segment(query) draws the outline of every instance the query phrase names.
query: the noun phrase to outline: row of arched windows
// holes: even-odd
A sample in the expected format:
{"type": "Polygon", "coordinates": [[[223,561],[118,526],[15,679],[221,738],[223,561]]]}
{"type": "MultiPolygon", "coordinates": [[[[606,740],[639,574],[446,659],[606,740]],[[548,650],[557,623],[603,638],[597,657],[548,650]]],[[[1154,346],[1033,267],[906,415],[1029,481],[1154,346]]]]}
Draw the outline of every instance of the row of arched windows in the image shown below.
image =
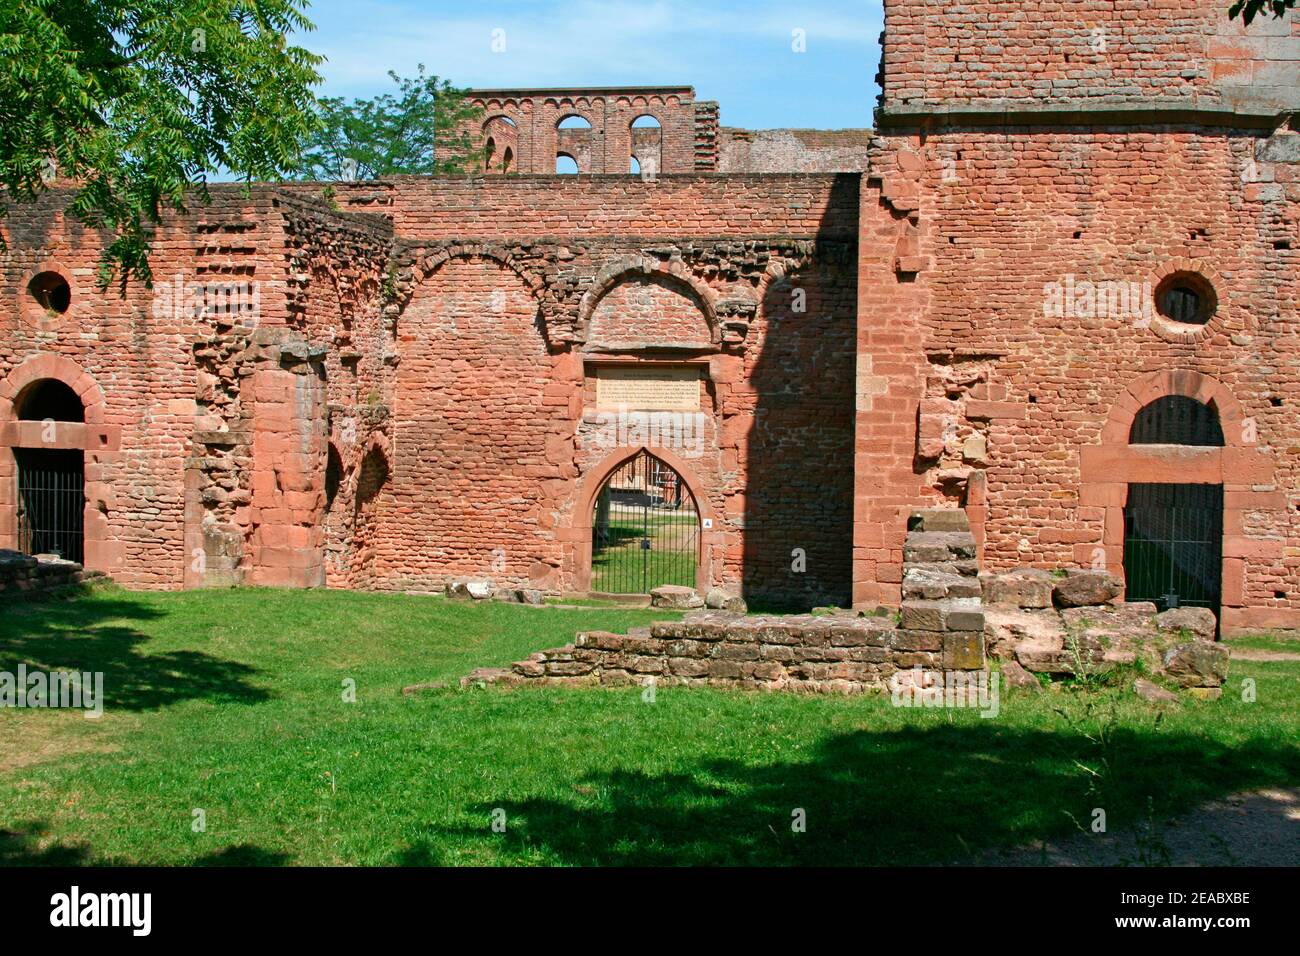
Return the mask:
{"type": "MultiPolygon", "coordinates": [[[[506,173],[511,171],[516,161],[518,137],[518,127],[514,120],[505,116],[494,116],[485,122],[483,129],[485,137],[486,168],[491,171],[506,173]]],[[[633,150],[629,158],[629,173],[637,175],[651,170],[643,168],[643,160],[648,160],[657,170],[660,160],[662,141],[662,125],[654,115],[644,114],[635,118],[629,125],[633,139],[633,150]],[[638,137],[637,130],[656,130],[657,134],[643,133],[638,137]],[[638,147],[637,138],[647,140],[638,147]]],[[[562,148],[557,151],[555,169],[556,174],[577,174],[582,171],[576,156],[562,148]]],[[[567,114],[556,123],[556,130],[590,131],[592,126],[589,120],[579,114],[567,114]]]]}

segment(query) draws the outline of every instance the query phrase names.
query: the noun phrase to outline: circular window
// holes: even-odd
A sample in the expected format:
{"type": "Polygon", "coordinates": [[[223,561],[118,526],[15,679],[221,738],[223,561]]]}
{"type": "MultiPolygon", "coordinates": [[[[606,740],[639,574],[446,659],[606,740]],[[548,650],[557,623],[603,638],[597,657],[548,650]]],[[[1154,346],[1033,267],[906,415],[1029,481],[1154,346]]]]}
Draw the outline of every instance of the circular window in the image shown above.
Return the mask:
{"type": "Polygon", "coordinates": [[[27,285],[28,293],[36,303],[48,313],[64,314],[70,306],[71,292],[69,284],[65,278],[57,272],[46,271],[36,274],[27,285]]]}
{"type": "Polygon", "coordinates": [[[1217,311],[1217,298],[1213,285],[1202,275],[1191,272],[1174,272],[1163,279],[1155,290],[1155,306],[1159,315],[1172,322],[1192,326],[1205,326],[1217,311]]]}

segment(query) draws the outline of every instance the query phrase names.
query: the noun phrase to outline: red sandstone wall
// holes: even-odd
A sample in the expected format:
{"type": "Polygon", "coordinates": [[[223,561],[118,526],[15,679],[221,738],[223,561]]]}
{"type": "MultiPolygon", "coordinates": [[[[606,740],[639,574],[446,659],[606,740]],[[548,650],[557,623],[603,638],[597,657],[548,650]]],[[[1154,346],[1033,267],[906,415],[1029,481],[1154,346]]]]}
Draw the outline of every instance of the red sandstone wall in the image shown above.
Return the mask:
{"type": "Polygon", "coordinates": [[[651,184],[630,176],[587,177],[517,176],[479,180],[406,177],[377,182],[337,184],[338,203],[347,211],[380,212],[392,217],[398,235],[414,239],[509,240],[526,237],[662,237],[673,238],[712,237],[854,235],[857,221],[857,190],[850,200],[835,175],[756,174],[739,176],[694,175],[664,176],[651,184]]]}
{"type": "MultiPolygon", "coordinates": [[[[859,342],[859,381],[858,548],[855,554],[855,599],[872,600],[885,589],[903,533],[902,520],[880,527],[865,517],[889,501],[866,496],[870,471],[890,468],[890,458],[877,450],[862,458],[865,436],[894,445],[895,487],[914,497],[964,501],[981,536],[986,567],[1100,565],[1122,572],[1126,482],[1160,479],[1222,483],[1225,489],[1223,595],[1225,628],[1300,624],[1300,540],[1295,523],[1300,490],[1292,443],[1300,418],[1289,397],[1297,364],[1291,325],[1297,292],[1297,138],[1267,119],[1295,101],[1300,19],[1262,20],[1248,30],[1229,24],[1220,3],[1125,6],[984,2],[942,8],[909,0],[889,0],[883,67],[882,131],[872,166],[887,202],[908,221],[895,264],[912,272],[911,309],[901,288],[885,307],[897,310],[920,368],[876,378],[883,352],[869,327],[859,342]],[[1176,269],[1201,271],[1213,281],[1221,303],[1215,319],[1197,333],[1140,315],[1088,311],[1044,314],[1052,284],[1122,282],[1148,302],[1161,277],[1176,269]],[[1170,392],[1216,403],[1229,447],[1178,453],[1128,449],[1127,426],[1141,405],[1170,392]],[[900,447],[875,397],[862,413],[864,382],[888,403],[901,399],[911,419],[911,448],[900,447]],[[1026,124],[1046,110],[1112,110],[1088,125],[1015,125],[1009,110],[1024,110],[1026,124]]],[[[860,310],[864,324],[871,309],[872,211],[864,197],[860,310]]]]}
{"type": "Polygon", "coordinates": [[[1292,154],[1294,134],[1182,130],[1002,128],[998,135],[972,130],[893,135],[879,165],[896,190],[917,189],[919,285],[928,301],[920,333],[930,364],[921,398],[916,451],[925,493],[961,499],[967,478],[983,470],[988,483],[983,557],[987,567],[1092,565],[1122,571],[1124,483],[1171,472],[1157,462],[1126,466],[1127,425],[1138,407],[1177,384],[1161,374],[1177,369],[1200,373],[1201,398],[1218,404],[1229,446],[1218,465],[1174,469],[1185,480],[1221,481],[1225,488],[1224,591],[1226,626],[1276,626],[1300,622],[1300,468],[1293,453],[1300,413],[1292,398],[1299,372],[1292,326],[1299,282],[1296,202],[1300,196],[1298,166],[1265,158],[1292,154]],[[1125,314],[1044,315],[1045,294],[1053,282],[1122,282],[1143,287],[1146,302],[1163,273],[1174,267],[1196,269],[1212,277],[1221,303],[1216,316],[1198,336],[1170,334],[1161,321],[1125,314]]]}
{"type": "MultiPolygon", "coordinates": [[[[500,131],[503,117],[514,122],[513,147],[517,158],[512,168],[523,174],[555,174],[557,152],[569,153],[578,163],[580,174],[627,174],[634,149],[634,135],[631,124],[641,116],[652,116],[660,123],[659,173],[688,173],[696,170],[696,113],[693,89],[680,88],[536,90],[472,90],[468,101],[484,111],[472,133],[482,135],[484,130],[500,131]],[[589,130],[557,129],[557,124],[571,116],[579,116],[592,124],[589,130]]],[[[497,156],[504,155],[504,145],[498,145],[497,156]]],[[[501,172],[497,163],[493,162],[491,172],[501,172]]],[[[639,128],[636,132],[643,139],[646,134],[639,128]]]]}
{"type": "Polygon", "coordinates": [[[719,131],[717,171],[725,173],[836,172],[864,171],[868,169],[872,132],[868,130],[816,130],[792,129],[749,130],[724,128],[719,131]]]}
{"type": "Polygon", "coordinates": [[[395,385],[392,476],[379,498],[378,531],[374,542],[376,582],[385,587],[439,590],[449,575],[489,576],[499,584],[544,584],[560,562],[555,536],[557,487],[577,476],[572,464],[572,422],[566,392],[576,393],[580,383],[559,374],[538,328],[538,303],[518,278],[491,261],[472,259],[448,262],[420,286],[398,320],[398,347],[402,358],[395,385]]]}
{"type": "MultiPolygon", "coordinates": [[[[51,358],[76,363],[103,394],[102,423],[112,435],[86,455],[88,564],[135,588],[179,587],[189,559],[184,547],[184,463],[195,426],[197,385],[193,345],[206,331],[168,298],[174,289],[197,282],[263,280],[279,274],[281,262],[269,197],[263,194],[243,199],[235,189],[217,189],[213,205],[183,220],[171,216],[158,232],[152,257],[156,289],[152,291],[133,281],[122,296],[116,286],[101,293],[94,282],[102,241],[63,212],[69,194],[57,191],[34,204],[11,204],[3,226],[11,247],[4,271],[4,308],[0,310],[0,380],[35,359],[50,365],[49,374],[59,373],[51,358]],[[62,316],[46,317],[25,292],[30,275],[45,268],[60,271],[72,284],[72,305],[62,316]]],[[[0,539],[12,533],[13,459],[7,447],[0,450],[0,539]]],[[[265,288],[261,303],[266,315],[282,310],[273,291],[265,288]]],[[[12,410],[0,401],[0,419],[7,419],[12,410]]]]}
{"type": "Polygon", "coordinates": [[[885,0],[886,28],[881,60],[885,108],[979,106],[1007,100],[1029,107],[1106,99],[1136,104],[1152,100],[1275,111],[1300,105],[1300,13],[1293,12],[1280,21],[1261,15],[1249,29],[1229,19],[1223,0],[1172,0],[1162,3],[1095,2],[1062,4],[1048,0],[978,0],[958,5],[937,5],[927,0],[885,0]]]}
{"type": "Polygon", "coordinates": [[[609,176],[585,182],[532,178],[470,182],[351,184],[339,190],[344,205],[390,211],[412,244],[395,267],[403,278],[397,297],[397,380],[393,402],[391,473],[361,531],[378,587],[436,589],[451,575],[486,577],[495,583],[567,590],[586,587],[586,559],[579,540],[591,527],[584,494],[625,444],[625,430],[595,403],[595,369],[607,362],[697,362],[703,370],[699,418],[656,417],[654,440],[639,439],[685,467],[703,510],[717,521],[703,537],[705,583],[743,584],[751,595],[804,603],[848,600],[851,570],[852,440],[857,177],[669,177],[654,185],[609,176]],[[722,332],[721,321],[746,300],[754,313],[741,332],[722,332]],[[791,309],[793,288],[801,289],[801,312],[791,309]],[[774,222],[795,232],[772,236],[774,222]],[[467,227],[467,207],[482,212],[467,227]]]}

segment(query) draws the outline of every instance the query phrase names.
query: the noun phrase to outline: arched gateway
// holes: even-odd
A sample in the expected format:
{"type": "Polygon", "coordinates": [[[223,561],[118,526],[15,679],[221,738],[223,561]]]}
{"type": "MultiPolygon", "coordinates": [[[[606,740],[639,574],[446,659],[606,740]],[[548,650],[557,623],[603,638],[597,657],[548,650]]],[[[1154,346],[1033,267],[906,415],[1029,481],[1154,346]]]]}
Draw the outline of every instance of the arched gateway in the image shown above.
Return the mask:
{"type": "Polygon", "coordinates": [[[41,443],[13,449],[17,473],[17,498],[15,516],[18,549],[31,554],[52,554],[77,562],[84,561],[84,456],[82,450],[58,447],[59,429],[62,424],[85,423],[85,409],[76,392],[64,382],[52,378],[36,380],[23,389],[13,404],[18,421],[38,423],[41,443]]]}
{"type": "Polygon", "coordinates": [[[622,594],[646,593],[663,584],[696,587],[700,545],[700,516],[696,501],[684,478],[672,466],[643,449],[610,474],[595,497],[592,514],[590,589],[595,592],[622,594]]]}

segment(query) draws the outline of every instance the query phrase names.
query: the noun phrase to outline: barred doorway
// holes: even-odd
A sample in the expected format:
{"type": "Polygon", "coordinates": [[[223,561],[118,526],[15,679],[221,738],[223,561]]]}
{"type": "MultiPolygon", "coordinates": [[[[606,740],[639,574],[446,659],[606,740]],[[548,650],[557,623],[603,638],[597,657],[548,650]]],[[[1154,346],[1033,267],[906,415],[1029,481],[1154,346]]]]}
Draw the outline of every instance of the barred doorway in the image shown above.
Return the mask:
{"type": "Polygon", "coordinates": [[[82,451],[18,448],[14,450],[18,476],[17,530],[19,550],[31,554],[50,554],[81,563],[84,557],[84,457],[82,451]]]}
{"type": "Polygon", "coordinates": [[[618,594],[644,594],[664,584],[696,587],[700,524],[696,501],[679,473],[644,449],[620,467],[608,479],[595,499],[592,520],[592,556],[590,589],[595,592],[618,594]]]}
{"type": "MultiPolygon", "coordinates": [[[[1152,601],[1161,611],[1180,606],[1208,607],[1219,617],[1222,573],[1223,489],[1221,484],[1159,483],[1129,483],[1124,515],[1124,563],[1127,601],[1152,601]]],[[[1140,408],[1130,428],[1129,445],[1157,445],[1223,448],[1225,441],[1216,406],[1182,395],[1166,395],[1140,408]]]]}
{"type": "Polygon", "coordinates": [[[1161,611],[1180,606],[1206,607],[1219,614],[1222,571],[1223,496],[1222,485],[1194,484],[1130,484],[1125,512],[1124,563],[1127,601],[1153,601],[1161,611]]]}

